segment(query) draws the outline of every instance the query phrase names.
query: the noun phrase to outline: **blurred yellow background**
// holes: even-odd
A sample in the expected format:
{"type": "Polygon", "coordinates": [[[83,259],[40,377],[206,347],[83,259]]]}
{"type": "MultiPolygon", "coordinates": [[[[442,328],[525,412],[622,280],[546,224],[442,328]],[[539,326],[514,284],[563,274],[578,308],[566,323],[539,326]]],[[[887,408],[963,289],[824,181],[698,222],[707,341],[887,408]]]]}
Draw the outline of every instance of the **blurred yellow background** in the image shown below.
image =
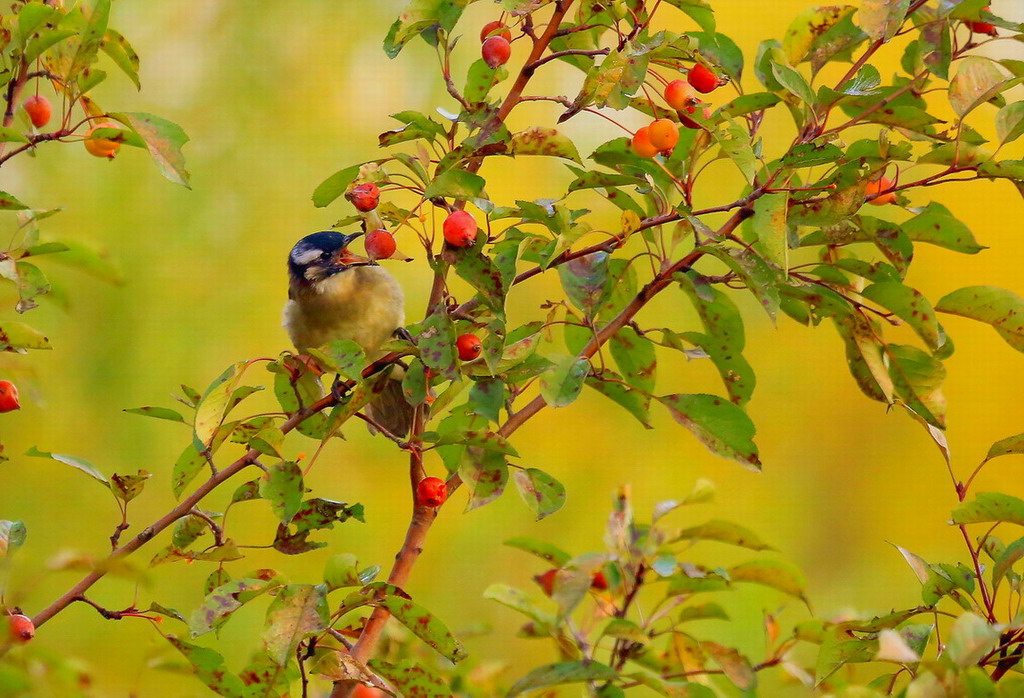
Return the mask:
{"type": "MultiPolygon", "coordinates": [[[[376,135],[395,126],[392,112],[452,106],[439,81],[432,50],[417,39],[394,61],[383,55],[381,41],[404,2],[121,2],[115,4],[111,24],[127,36],[142,57],[140,94],[114,69],[93,95],[107,111],[150,111],[179,123],[192,138],[185,149],[193,190],[165,182],[143,152],[127,147],[112,164],[90,157],[80,145],[43,145],[34,159],[19,156],[4,168],[2,186],[35,208],[67,207],[43,225],[46,238],[84,240],[107,250],[126,278],[124,287],[109,286],[45,260],[40,264],[71,299],[68,313],[47,302],[24,318],[51,336],[55,351],[0,359],[0,374],[13,364],[37,371],[21,411],[1,416],[0,436],[13,460],[0,466],[0,518],[25,520],[30,536],[18,556],[11,590],[31,615],[77,580],[77,572],[37,576],[50,557],[67,548],[101,556],[118,515],[112,499],[91,479],[58,463],[20,456],[31,446],[85,457],[106,473],[154,472],[144,495],[131,505],[129,536],[171,506],[169,471],[189,435],[181,426],[125,414],[122,408],[176,404],[168,397],[183,382],[200,389],[236,359],[275,355],[290,348],[279,321],[286,290],[285,257],[294,240],[352,213],[344,200],[323,211],[309,199],[317,183],[344,166],[377,157],[376,135]]],[[[828,324],[808,330],[781,316],[777,327],[744,299],[749,359],[759,383],[749,410],[757,425],[764,472],[758,475],[715,457],[660,412],[650,432],[593,392],[567,409],[546,411],[515,436],[522,463],[552,472],[570,492],[564,510],[537,524],[513,490],[485,509],[462,515],[463,492],[444,508],[407,590],[456,630],[487,622],[495,632],[467,640],[472,655],[510,662],[509,679],[554,658],[547,644],[513,638],[521,618],[480,596],[492,581],[511,583],[539,596],[529,577],[544,570],[540,562],[499,543],[518,534],[556,541],[574,553],[600,549],[611,497],[619,483],[631,483],[641,519],[655,501],[684,495],[699,476],[718,483],[717,502],[675,515],[681,523],[728,517],[754,529],[804,571],[816,613],[881,612],[919,602],[918,583],[890,542],[932,561],[961,559],[962,543],[946,522],[955,497],[941,458],[919,425],[863,397],[847,373],[840,340],[828,324]]],[[[346,551],[387,569],[407,526],[406,464],[389,443],[354,426],[322,456],[309,481],[318,495],[366,505],[367,524],[347,523],[324,535],[329,548],[290,558],[257,550],[230,570],[275,566],[296,581],[317,581],[328,555],[346,551]]],[[[956,471],[964,478],[995,440],[1024,431],[1024,359],[987,328],[955,317],[943,320],[958,349],[947,363],[948,431],[956,471]]],[[[973,257],[919,244],[908,281],[934,301],[958,287],[986,282],[1024,294],[1021,198],[1006,181],[931,188],[911,195],[917,204],[936,197],[967,223],[987,250],[973,257]]],[[[97,696],[200,696],[206,691],[195,679],[144,668],[151,657],[174,652],[142,621],[109,622],[79,603],[40,630],[37,645],[81,657],[95,669],[97,696]]],[[[199,603],[208,566],[177,564],[156,569],[147,588],[122,580],[103,580],[91,594],[110,609],[155,600],[188,612],[199,603]]],[[[781,36],[805,1],[759,2],[748,0],[717,3],[718,26],[740,44],[749,65],[760,39],[781,36]]],[[[773,592],[748,589],[730,602],[740,623],[706,622],[698,631],[739,645],[756,660],[764,653],[760,615],[784,607],[783,622],[801,620],[808,612],[773,592]]],[[[559,163],[502,159],[483,169],[497,202],[557,196],[568,178],[559,163]]],[[[665,353],[659,371],[659,392],[722,391],[712,367],[665,353]]],[[[253,644],[263,605],[229,623],[219,646],[237,669],[253,644]]],[[[239,506],[232,537],[246,544],[270,543],[275,523],[264,505],[239,506]]],[[[478,2],[463,16],[455,74],[459,83],[474,52],[478,27],[498,14],[492,2],[478,2]]],[[[392,266],[406,289],[409,320],[420,318],[430,281],[425,263],[392,266]]],[[[693,315],[682,295],[671,288],[638,319],[643,326],[668,326],[693,315]]],[[[605,121],[582,113],[566,126],[584,153],[616,134],[605,121]]],[[[1017,461],[992,463],[975,486],[1024,495],[1017,461]]],[[[701,182],[698,206],[733,201],[736,181],[724,164],[701,182]]],[[[575,95],[580,75],[552,63],[528,92],[575,95]]],[[[516,315],[526,317],[558,289],[555,275],[510,297],[516,315]]],[[[757,556],[700,546],[694,559],[725,564],[757,556]]],[[[530,104],[512,117],[518,127],[556,116],[557,111],[530,104]]],[[[782,146],[793,136],[781,111],[764,136],[782,146]]],[[[992,107],[975,115],[983,133],[991,133],[992,107]]],[[[876,66],[891,75],[896,54],[883,52],[876,66]]],[[[311,452],[316,444],[295,436],[288,449],[311,452]]],[[[137,556],[141,565],[166,541],[166,534],[137,556]]],[[[1003,157],[1021,157],[1020,141],[1005,150],[1003,157]]],[[[219,511],[231,488],[206,505],[219,511]]],[[[414,253],[417,244],[399,239],[400,248],[414,253]]],[[[524,56],[516,43],[513,66],[524,56]]]]}

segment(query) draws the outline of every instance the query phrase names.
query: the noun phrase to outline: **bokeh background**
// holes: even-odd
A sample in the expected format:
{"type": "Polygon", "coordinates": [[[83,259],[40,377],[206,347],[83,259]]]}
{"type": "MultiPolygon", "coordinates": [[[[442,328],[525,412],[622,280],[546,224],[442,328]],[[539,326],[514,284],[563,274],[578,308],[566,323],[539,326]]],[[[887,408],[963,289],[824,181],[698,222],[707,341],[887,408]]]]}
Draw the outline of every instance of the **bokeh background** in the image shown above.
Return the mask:
{"type": "MultiPolygon", "coordinates": [[[[131,40],[143,59],[139,94],[115,69],[94,96],[108,110],[150,111],[180,123],[192,139],[185,149],[193,185],[191,192],[162,179],[143,151],[127,148],[110,164],[87,155],[81,145],[42,146],[35,158],[19,157],[4,167],[0,185],[36,208],[67,207],[43,227],[47,238],[83,240],[106,251],[123,274],[123,286],[108,285],[48,260],[40,262],[69,299],[67,309],[48,301],[25,318],[53,338],[54,351],[0,358],[0,374],[15,368],[36,373],[21,411],[1,416],[0,436],[13,460],[0,466],[0,517],[26,521],[29,543],[18,553],[10,593],[32,614],[76,580],[77,573],[39,573],[60,550],[103,555],[117,514],[112,498],[83,474],[50,461],[22,457],[30,447],[82,456],[106,472],[154,472],[144,496],[132,504],[130,521],[139,526],[172,506],[168,473],[189,435],[181,426],[125,414],[122,408],[174,404],[169,396],[181,382],[200,388],[238,358],[276,355],[289,347],[279,319],[286,291],[285,254],[296,239],[351,213],[345,201],[316,210],[309,199],[315,186],[338,168],[377,157],[376,135],[394,126],[389,113],[452,106],[437,77],[433,52],[417,40],[395,61],[381,52],[381,40],[404,2],[246,2],[227,0],[162,3],[120,0],[110,22],[131,40]]],[[[480,596],[496,580],[536,591],[529,577],[543,570],[540,562],[500,542],[518,534],[553,540],[575,553],[599,549],[611,498],[620,483],[631,483],[638,512],[645,517],[655,501],[685,495],[699,476],[718,484],[717,502],[677,515],[681,523],[728,517],[754,529],[805,572],[809,596],[818,615],[880,612],[917,603],[919,585],[892,544],[901,545],[932,561],[959,559],[962,543],[946,522],[955,497],[940,456],[918,424],[862,397],[846,371],[841,342],[828,324],[809,330],[781,317],[777,327],[745,301],[749,358],[759,384],[749,410],[757,425],[764,472],[756,474],[708,454],[690,435],[659,413],[650,432],[599,396],[589,394],[568,409],[547,411],[516,435],[523,463],[552,472],[570,494],[565,509],[538,524],[511,490],[494,505],[463,515],[461,492],[443,512],[407,589],[456,630],[486,624],[494,631],[468,639],[469,650],[482,660],[506,661],[509,679],[553,658],[548,645],[513,637],[520,617],[480,596]]],[[[354,427],[323,455],[310,480],[318,494],[366,505],[367,524],[349,523],[327,533],[329,548],[289,559],[259,551],[230,567],[234,573],[275,565],[296,581],[315,581],[330,554],[353,551],[363,563],[388,566],[408,521],[406,468],[389,443],[354,427]]],[[[1024,431],[1022,358],[986,327],[952,317],[944,321],[958,348],[947,364],[948,432],[956,471],[964,477],[996,439],[1024,431]]],[[[915,192],[915,203],[937,198],[967,223],[987,250],[973,257],[919,244],[908,282],[934,301],[953,288],[986,282],[1024,293],[1021,198],[1008,183],[979,182],[915,192]]],[[[35,643],[83,659],[95,671],[97,695],[201,696],[206,690],[191,678],[148,668],[171,650],[143,621],[110,623],[80,603],[44,626],[35,643]]],[[[199,604],[205,564],[160,567],[144,587],[128,580],[106,579],[91,594],[111,609],[153,600],[188,611],[199,604]]],[[[773,592],[750,590],[727,600],[736,622],[708,622],[697,631],[741,646],[756,659],[764,650],[761,612],[780,612],[784,623],[807,618],[807,610],[773,592]]],[[[804,0],[719,2],[719,30],[735,38],[749,62],[762,38],[780,37],[804,0]]],[[[488,164],[489,193],[499,202],[555,196],[567,180],[562,165],[534,160],[488,164]]],[[[661,392],[720,391],[713,368],[664,354],[658,379],[661,392]]],[[[219,645],[236,668],[245,659],[263,618],[257,607],[229,623],[219,645]]],[[[269,512],[255,504],[239,507],[233,538],[248,544],[269,544],[275,527],[269,512]]],[[[456,76],[475,58],[477,28],[498,14],[492,2],[473,4],[463,17],[466,39],[456,52],[456,76]]],[[[393,266],[406,290],[410,319],[421,316],[430,280],[425,263],[393,266]]],[[[669,292],[639,318],[644,326],[670,325],[693,316],[681,294],[669,292]]],[[[608,123],[583,114],[567,125],[583,153],[616,134],[608,123]]],[[[736,183],[727,163],[702,180],[701,206],[732,201],[736,183]]],[[[1007,459],[989,466],[977,483],[1022,495],[1020,463],[1007,459]]],[[[575,94],[579,77],[552,63],[538,75],[531,93],[575,94]]],[[[525,318],[558,289],[552,277],[512,295],[514,312],[525,318]]],[[[793,134],[782,112],[763,132],[768,143],[788,143],[793,134]]],[[[552,121],[556,111],[533,105],[515,112],[513,124],[552,121]]],[[[755,555],[695,548],[694,559],[731,564],[755,555]]],[[[977,111],[978,128],[991,134],[992,108],[977,111]]],[[[896,64],[885,53],[876,64],[886,76],[896,64]]],[[[297,437],[288,449],[309,452],[316,446],[297,437]]],[[[164,540],[152,543],[137,557],[142,565],[164,540]]],[[[667,6],[678,31],[693,27],[667,6]]],[[[4,297],[2,317],[12,317],[14,298],[4,297]]],[[[993,8],[1010,12],[1011,0],[994,0],[993,8]]],[[[1022,157],[1019,141],[1003,156],[1022,157]]]]}

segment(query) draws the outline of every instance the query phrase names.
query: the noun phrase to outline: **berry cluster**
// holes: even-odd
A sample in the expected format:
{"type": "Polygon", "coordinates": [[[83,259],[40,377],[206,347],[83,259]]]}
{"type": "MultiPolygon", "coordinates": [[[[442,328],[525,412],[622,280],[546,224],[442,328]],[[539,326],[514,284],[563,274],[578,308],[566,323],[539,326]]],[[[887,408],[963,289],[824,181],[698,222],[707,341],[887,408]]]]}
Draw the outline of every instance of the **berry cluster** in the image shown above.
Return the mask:
{"type": "MultiPolygon", "coordinates": [[[[696,63],[688,72],[686,79],[677,79],[670,82],[664,88],[663,96],[668,106],[675,111],[680,123],[689,128],[702,128],[701,124],[691,117],[700,107],[703,120],[711,119],[711,106],[702,103],[697,93],[710,93],[728,81],[700,63],[696,63]]],[[[637,130],[632,137],[630,145],[634,153],[644,158],[652,158],[659,154],[670,155],[679,139],[678,125],[670,118],[657,118],[648,125],[637,130]]]]}

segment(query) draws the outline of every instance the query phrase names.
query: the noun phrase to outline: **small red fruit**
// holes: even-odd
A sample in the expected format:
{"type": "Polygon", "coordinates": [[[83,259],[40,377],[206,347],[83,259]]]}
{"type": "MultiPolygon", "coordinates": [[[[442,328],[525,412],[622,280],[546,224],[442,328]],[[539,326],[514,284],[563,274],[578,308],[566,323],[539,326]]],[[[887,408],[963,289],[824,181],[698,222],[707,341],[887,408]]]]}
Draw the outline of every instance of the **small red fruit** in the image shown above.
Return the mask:
{"type": "Polygon", "coordinates": [[[546,595],[550,597],[553,593],[556,577],[558,570],[553,568],[543,573],[543,574],[534,576],[534,580],[538,583],[546,595]]]}
{"type": "Polygon", "coordinates": [[[26,99],[23,106],[33,125],[37,128],[42,128],[49,122],[52,114],[52,109],[49,101],[46,97],[39,95],[34,95],[26,99]]]}
{"type": "Polygon", "coordinates": [[[443,224],[443,235],[448,244],[454,247],[470,247],[477,237],[477,223],[471,214],[464,210],[458,210],[449,214],[443,224]]]}
{"type": "Polygon", "coordinates": [[[687,78],[688,82],[697,90],[703,93],[710,93],[723,83],[717,75],[700,63],[697,63],[689,70],[687,78]]]}
{"type": "Polygon", "coordinates": [[[481,52],[482,57],[489,67],[493,69],[503,65],[508,61],[511,55],[511,48],[509,40],[502,36],[492,36],[483,41],[481,52]]]}
{"type": "Polygon", "coordinates": [[[435,477],[426,477],[419,481],[416,488],[416,498],[418,505],[430,507],[439,507],[447,500],[447,487],[445,481],[435,477]]]}
{"type": "Polygon", "coordinates": [[[672,81],[665,87],[664,96],[669,106],[677,111],[681,111],[699,101],[692,85],[685,80],[678,79],[672,81]]]}
{"type": "Polygon", "coordinates": [[[105,122],[94,125],[87,131],[84,142],[85,147],[89,153],[97,157],[102,157],[113,159],[121,146],[120,142],[102,138],[93,138],[92,135],[96,130],[106,128],[118,128],[116,124],[109,122],[105,122]]]}
{"type": "Polygon", "coordinates": [[[356,186],[349,191],[346,196],[353,204],[355,208],[361,212],[367,212],[377,208],[379,201],[380,191],[376,184],[372,183],[364,183],[356,186]]]}
{"type": "MultiPolygon", "coordinates": [[[[867,196],[878,194],[887,190],[893,186],[893,182],[884,176],[875,181],[869,181],[865,192],[867,196]]],[[[896,202],[896,196],[895,192],[887,192],[868,200],[867,203],[874,205],[884,205],[896,202]]]]}
{"type": "Polygon", "coordinates": [[[499,36],[503,38],[507,41],[511,41],[511,33],[507,26],[501,21],[496,20],[486,23],[480,32],[480,41],[483,42],[491,36],[499,36]]]}
{"type": "Polygon", "coordinates": [[[679,137],[678,128],[675,123],[668,119],[657,119],[651,123],[648,129],[648,137],[651,144],[660,151],[670,150],[677,144],[679,137]]]}
{"type": "Polygon", "coordinates": [[[466,362],[474,360],[479,357],[482,351],[482,345],[480,339],[474,334],[463,334],[456,338],[456,346],[458,355],[460,360],[466,362]]]}
{"type": "Polygon", "coordinates": [[[11,640],[17,643],[26,643],[35,637],[35,627],[31,620],[27,616],[20,614],[13,614],[8,616],[9,632],[11,640]]]}
{"type": "Polygon", "coordinates": [[[353,698],[386,698],[386,694],[379,689],[363,684],[358,684],[352,694],[353,698]]]}
{"type": "Polygon", "coordinates": [[[591,588],[598,591],[604,591],[608,589],[608,583],[606,578],[601,570],[598,570],[592,578],[591,584],[591,588]]]}
{"type": "MultiPolygon", "coordinates": [[[[997,32],[995,26],[989,22],[981,21],[965,21],[964,23],[972,32],[992,36],[997,36],[997,32]]],[[[989,6],[985,6],[982,11],[990,11],[989,6]]]]}
{"type": "Polygon", "coordinates": [[[713,111],[710,105],[705,104],[703,105],[697,104],[686,107],[680,114],[680,120],[682,125],[688,128],[695,129],[703,128],[699,122],[689,116],[696,113],[699,107],[701,110],[701,114],[704,120],[710,120],[713,114],[713,111]]]}
{"type": "Polygon", "coordinates": [[[391,257],[396,251],[396,243],[392,234],[386,230],[378,229],[367,234],[364,241],[365,249],[368,256],[372,259],[385,259],[391,257]]]}
{"type": "Polygon", "coordinates": [[[651,143],[649,132],[649,127],[642,127],[635,132],[630,144],[633,151],[639,156],[645,158],[652,158],[661,150],[651,143]]]}
{"type": "Polygon", "coordinates": [[[17,387],[9,381],[5,380],[0,380],[0,413],[8,412],[16,410],[20,408],[19,395],[17,387]]]}

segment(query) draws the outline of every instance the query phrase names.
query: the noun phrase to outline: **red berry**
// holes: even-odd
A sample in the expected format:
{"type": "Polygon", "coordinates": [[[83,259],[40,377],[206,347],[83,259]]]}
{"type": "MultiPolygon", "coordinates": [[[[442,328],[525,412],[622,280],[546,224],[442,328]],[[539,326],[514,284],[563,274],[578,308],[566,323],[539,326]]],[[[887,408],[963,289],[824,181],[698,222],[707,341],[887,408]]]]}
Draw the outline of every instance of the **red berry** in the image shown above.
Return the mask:
{"type": "Polygon", "coordinates": [[[696,94],[692,85],[688,81],[676,79],[672,81],[665,87],[664,96],[669,106],[677,111],[681,111],[685,108],[692,105],[698,101],[696,94]]]}
{"type": "Polygon", "coordinates": [[[27,616],[20,614],[13,614],[8,617],[10,638],[17,643],[26,643],[35,637],[35,627],[31,620],[27,616]]]}
{"type": "Polygon", "coordinates": [[[378,206],[380,193],[379,189],[375,183],[363,183],[351,189],[345,196],[352,202],[356,209],[362,212],[367,212],[373,210],[378,206]]]}
{"type": "Polygon", "coordinates": [[[507,26],[501,21],[495,20],[485,24],[480,33],[480,41],[483,42],[492,35],[502,37],[507,41],[511,41],[511,33],[507,26]]]}
{"type": "Polygon", "coordinates": [[[477,235],[477,223],[471,214],[463,210],[457,210],[448,215],[443,224],[443,235],[448,244],[454,247],[467,247],[472,245],[477,235]]]}
{"type": "Polygon", "coordinates": [[[636,131],[630,143],[632,150],[639,156],[645,158],[653,158],[661,150],[654,146],[650,139],[649,132],[649,127],[642,127],[636,131]]]}
{"type": "Polygon", "coordinates": [[[422,506],[433,507],[439,507],[447,500],[447,487],[445,481],[435,477],[426,477],[419,481],[416,488],[416,499],[418,504],[422,506]]]}
{"type": "Polygon", "coordinates": [[[598,591],[604,591],[608,589],[608,583],[606,578],[601,570],[598,570],[592,578],[591,584],[591,588],[598,591]]]}
{"type": "Polygon", "coordinates": [[[50,103],[46,97],[38,95],[34,95],[26,99],[23,106],[33,125],[37,128],[42,128],[49,122],[52,114],[52,109],[50,103]]]}
{"type": "Polygon", "coordinates": [[[708,93],[719,87],[722,83],[717,75],[700,63],[696,63],[689,71],[687,78],[689,83],[698,91],[704,93],[708,93]]]}
{"type": "Polygon", "coordinates": [[[481,53],[483,60],[493,69],[503,65],[509,60],[511,53],[510,41],[503,36],[491,36],[484,41],[482,46],[481,53]]]}
{"type": "Polygon", "coordinates": [[[995,26],[991,23],[980,21],[965,21],[964,24],[969,27],[972,32],[980,34],[985,34],[991,36],[997,36],[997,32],[995,26]]]}
{"type": "Polygon", "coordinates": [[[651,123],[648,129],[648,138],[653,147],[657,148],[659,151],[670,150],[677,144],[679,137],[678,128],[675,123],[668,119],[657,119],[651,123]]]}
{"type": "Polygon", "coordinates": [[[553,593],[556,577],[558,570],[553,568],[540,575],[536,575],[534,579],[541,587],[545,594],[550,597],[553,593]]]}
{"type": "Polygon", "coordinates": [[[463,334],[456,338],[456,347],[460,361],[471,361],[479,357],[482,351],[482,345],[480,340],[475,334],[463,334]]]}
{"type": "Polygon", "coordinates": [[[386,698],[387,694],[379,689],[363,684],[358,684],[352,694],[353,698],[386,698]]]}
{"type": "Polygon", "coordinates": [[[16,410],[20,408],[19,395],[17,387],[9,381],[5,380],[0,380],[0,413],[8,412],[16,410]]]}
{"type": "Polygon", "coordinates": [[[367,254],[371,259],[385,259],[390,257],[396,252],[396,243],[392,234],[385,230],[379,229],[373,231],[366,235],[364,243],[367,254]]]}

